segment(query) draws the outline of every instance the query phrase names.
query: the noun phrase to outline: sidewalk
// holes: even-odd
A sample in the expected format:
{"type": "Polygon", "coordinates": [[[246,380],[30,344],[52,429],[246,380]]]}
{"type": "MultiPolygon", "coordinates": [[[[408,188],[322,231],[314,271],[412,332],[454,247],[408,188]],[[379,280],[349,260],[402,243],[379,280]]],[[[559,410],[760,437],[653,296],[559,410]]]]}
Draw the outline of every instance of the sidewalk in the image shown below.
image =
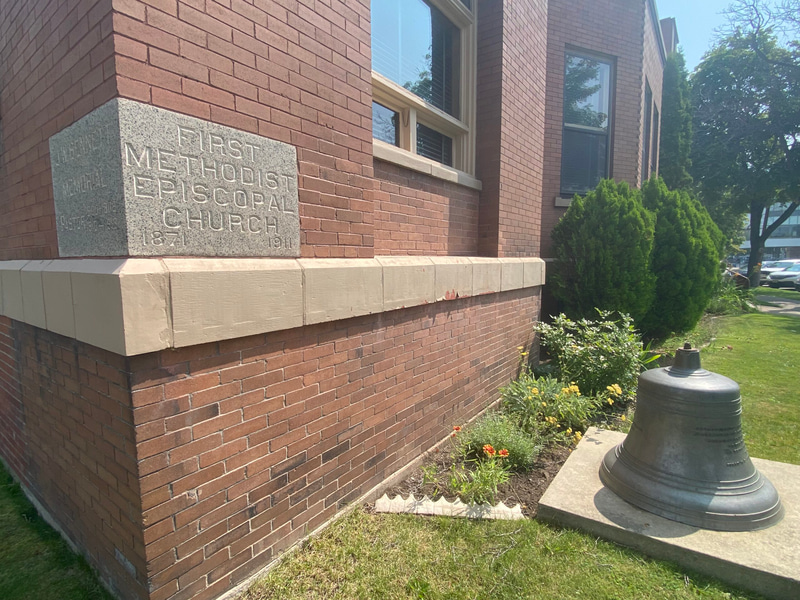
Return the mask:
{"type": "Polygon", "coordinates": [[[774,306],[757,305],[760,312],[765,312],[773,314],[800,317],[800,293],[797,300],[788,299],[783,297],[777,297],[765,295],[759,296],[758,301],[768,302],[774,306]]]}

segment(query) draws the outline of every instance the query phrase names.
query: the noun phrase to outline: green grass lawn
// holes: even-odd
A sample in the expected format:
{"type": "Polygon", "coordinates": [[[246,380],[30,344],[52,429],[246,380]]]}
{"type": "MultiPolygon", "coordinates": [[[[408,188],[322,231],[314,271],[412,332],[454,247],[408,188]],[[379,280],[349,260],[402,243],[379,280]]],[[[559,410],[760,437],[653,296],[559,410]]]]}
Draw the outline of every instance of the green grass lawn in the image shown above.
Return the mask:
{"type": "Polygon", "coordinates": [[[459,519],[367,514],[359,509],[339,521],[271,571],[243,595],[240,600],[382,599],[459,600],[463,599],[512,600],[522,599],[551,600],[582,598],[587,600],[618,599],[654,600],[675,599],[743,599],[757,597],[737,592],[709,579],[691,574],[669,564],[648,559],[637,553],[581,533],[547,525],[535,520],[513,521],[471,521],[459,519]]]}
{"type": "Polygon", "coordinates": [[[757,313],[720,319],[715,340],[701,352],[703,367],[731,378],[739,384],[741,389],[743,409],[742,426],[751,456],[800,465],[800,445],[797,441],[800,430],[800,318],[757,313]]]}
{"type": "Polygon", "coordinates": [[[111,600],[111,596],[102,588],[94,574],[83,559],[72,552],[59,535],[42,519],[4,468],[0,465],[0,563],[0,597],[4,600],[111,600]]]}

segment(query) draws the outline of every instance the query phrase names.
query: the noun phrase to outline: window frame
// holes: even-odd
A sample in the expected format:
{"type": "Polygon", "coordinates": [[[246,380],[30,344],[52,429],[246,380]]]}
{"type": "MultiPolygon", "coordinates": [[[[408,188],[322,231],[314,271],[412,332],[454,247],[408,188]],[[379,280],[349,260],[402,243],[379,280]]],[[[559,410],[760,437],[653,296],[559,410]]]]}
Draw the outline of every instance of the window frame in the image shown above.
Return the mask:
{"type": "MultiPolygon", "coordinates": [[[[577,193],[564,191],[563,168],[564,144],[564,132],[568,130],[589,135],[602,136],[606,138],[605,174],[603,178],[613,178],[613,151],[616,99],[616,85],[617,65],[616,57],[566,45],[564,51],[564,63],[562,71],[561,98],[562,113],[561,118],[561,148],[559,182],[559,199],[571,199],[577,193]],[[566,71],[569,57],[574,57],[592,60],[603,63],[609,67],[608,116],[608,123],[604,135],[597,128],[573,124],[566,124],[564,107],[566,79],[566,71]]],[[[558,206],[564,202],[557,202],[558,206]]]]}
{"type": "Polygon", "coordinates": [[[654,99],[653,104],[652,127],[651,156],[650,173],[658,175],[658,167],[660,136],[660,111],[654,99]]]}
{"type": "Polygon", "coordinates": [[[646,77],[645,79],[643,128],[642,139],[642,156],[641,160],[642,184],[649,179],[651,172],[652,130],[654,101],[652,90],[646,77]]]}
{"type": "Polygon", "coordinates": [[[459,119],[430,104],[415,94],[376,71],[372,71],[372,100],[398,113],[399,146],[394,146],[373,137],[373,157],[418,170],[477,187],[478,183],[474,178],[475,170],[475,125],[477,51],[477,28],[475,8],[469,9],[459,0],[423,0],[438,10],[460,30],[459,85],[459,119]],[[453,167],[448,166],[417,154],[417,122],[451,138],[453,142],[453,167]]]}

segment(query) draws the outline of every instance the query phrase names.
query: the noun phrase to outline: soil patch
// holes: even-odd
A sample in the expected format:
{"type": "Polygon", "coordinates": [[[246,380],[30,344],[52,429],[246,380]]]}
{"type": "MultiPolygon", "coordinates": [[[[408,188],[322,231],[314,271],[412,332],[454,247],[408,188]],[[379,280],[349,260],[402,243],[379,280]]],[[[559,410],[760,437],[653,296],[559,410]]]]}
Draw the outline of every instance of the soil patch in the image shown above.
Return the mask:
{"type": "MultiPolygon", "coordinates": [[[[541,451],[530,470],[524,473],[512,473],[508,482],[499,488],[498,500],[510,507],[521,504],[523,514],[531,519],[536,516],[539,500],[572,451],[568,447],[553,445],[541,451]]],[[[385,491],[390,498],[401,495],[406,499],[411,493],[419,500],[424,494],[433,499],[443,496],[448,500],[455,500],[456,496],[449,494],[444,483],[452,465],[455,461],[448,450],[430,452],[421,465],[413,470],[407,478],[385,491]],[[437,475],[435,481],[432,476],[433,466],[437,475]]]]}

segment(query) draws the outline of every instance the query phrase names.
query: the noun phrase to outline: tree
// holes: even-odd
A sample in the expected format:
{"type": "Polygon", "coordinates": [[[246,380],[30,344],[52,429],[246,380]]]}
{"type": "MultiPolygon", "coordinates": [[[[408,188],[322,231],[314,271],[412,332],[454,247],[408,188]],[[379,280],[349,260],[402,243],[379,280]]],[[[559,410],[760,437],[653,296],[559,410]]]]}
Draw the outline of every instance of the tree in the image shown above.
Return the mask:
{"type": "Polygon", "coordinates": [[[688,76],[682,52],[673,52],[668,56],[663,75],[661,129],[659,161],[659,173],[669,189],[689,189],[693,183],[689,171],[691,164],[690,156],[692,143],[692,109],[688,76]]]}
{"type": "Polygon", "coordinates": [[[561,301],[568,316],[575,319],[596,317],[596,308],[627,313],[638,323],[645,315],[652,303],[655,279],[650,269],[650,257],[653,243],[654,219],[642,204],[640,191],[632,189],[625,183],[602,180],[595,189],[584,197],[576,196],[565,214],[553,230],[554,253],[558,263],[552,278],[554,295],[561,301]]]}
{"type": "MultiPolygon", "coordinates": [[[[770,10],[763,0],[740,0],[731,14],[735,28],[706,55],[692,77],[692,95],[695,112],[692,173],[712,216],[750,213],[750,251],[748,275],[756,285],[759,278],[757,266],[761,261],[766,240],[794,211],[800,202],[800,46],[796,39],[783,46],[779,43],[774,19],[781,11],[770,10]],[[764,217],[775,204],[789,205],[771,225],[764,217]]],[[[780,23],[784,33],[794,27],[791,16],[780,23]]],[[[792,0],[778,5],[789,8],[799,2],[792,0]]]]}
{"type": "Polygon", "coordinates": [[[648,337],[660,339],[672,333],[680,333],[691,330],[702,316],[718,286],[720,253],[724,244],[723,236],[701,204],[684,191],[670,191],[662,180],[652,178],[642,186],[643,205],[655,214],[656,221],[651,262],[651,269],[656,278],[654,299],[642,323],[642,328],[648,337]]]}
{"type": "Polygon", "coordinates": [[[607,120],[608,114],[598,111],[596,106],[591,103],[592,96],[602,89],[602,84],[600,80],[600,64],[597,60],[574,56],[567,59],[564,88],[564,122],[598,128],[603,127],[607,120]]]}

